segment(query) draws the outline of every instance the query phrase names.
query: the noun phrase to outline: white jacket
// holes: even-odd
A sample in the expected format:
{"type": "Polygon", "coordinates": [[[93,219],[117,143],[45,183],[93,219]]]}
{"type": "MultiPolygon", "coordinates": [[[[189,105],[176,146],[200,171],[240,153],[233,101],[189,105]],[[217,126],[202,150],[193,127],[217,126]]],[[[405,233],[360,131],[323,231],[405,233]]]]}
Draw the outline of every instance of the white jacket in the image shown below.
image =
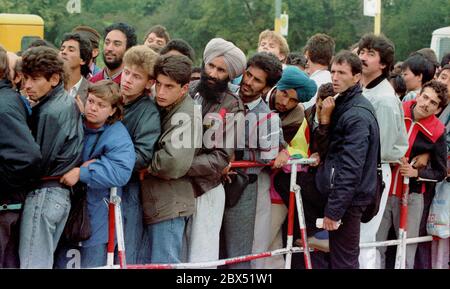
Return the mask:
{"type": "Polygon", "coordinates": [[[395,94],[395,91],[387,79],[385,79],[371,89],[363,88],[363,95],[371,102],[375,109],[380,130],[381,152],[381,158],[383,162],[390,162],[399,160],[400,158],[404,156],[408,148],[408,141],[406,129],[404,121],[404,114],[401,102],[395,94]]]}

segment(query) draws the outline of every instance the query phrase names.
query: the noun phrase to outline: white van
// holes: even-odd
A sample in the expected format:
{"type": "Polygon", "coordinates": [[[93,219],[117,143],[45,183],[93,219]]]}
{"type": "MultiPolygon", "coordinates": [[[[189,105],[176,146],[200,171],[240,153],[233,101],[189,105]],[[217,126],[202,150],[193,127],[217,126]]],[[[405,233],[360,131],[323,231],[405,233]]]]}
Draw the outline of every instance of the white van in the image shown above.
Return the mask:
{"type": "Polygon", "coordinates": [[[442,58],[446,53],[450,52],[450,26],[446,27],[440,28],[434,31],[433,30],[430,48],[434,50],[436,54],[438,61],[440,62],[442,58]]]}

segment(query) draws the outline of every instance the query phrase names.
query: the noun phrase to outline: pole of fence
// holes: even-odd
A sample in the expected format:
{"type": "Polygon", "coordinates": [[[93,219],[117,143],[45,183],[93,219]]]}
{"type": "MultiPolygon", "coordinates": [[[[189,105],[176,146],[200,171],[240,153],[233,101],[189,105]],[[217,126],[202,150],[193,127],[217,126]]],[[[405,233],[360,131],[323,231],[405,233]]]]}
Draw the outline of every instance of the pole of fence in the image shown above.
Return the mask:
{"type": "Polygon", "coordinates": [[[122,215],[121,206],[121,199],[117,194],[117,189],[115,188],[114,193],[115,201],[114,199],[115,216],[115,220],[117,235],[118,254],[120,267],[123,269],[127,269],[126,257],[125,250],[124,236],[122,215]]]}
{"type": "Polygon", "coordinates": [[[408,207],[409,185],[409,177],[403,177],[403,188],[400,207],[400,216],[399,233],[399,237],[400,243],[397,247],[396,257],[395,262],[395,269],[406,269],[406,250],[407,228],[408,207]]]}
{"type": "MultiPolygon", "coordinates": [[[[302,242],[302,245],[304,249],[304,258],[305,268],[308,269],[312,269],[311,259],[310,255],[308,242],[307,237],[305,219],[303,206],[302,199],[300,191],[301,189],[299,185],[295,184],[294,188],[296,204],[297,206],[298,217],[300,226],[300,230],[302,242]]],[[[295,174],[296,176],[296,171],[295,174]]]]}
{"type": "Polygon", "coordinates": [[[290,269],[291,267],[292,254],[291,250],[293,246],[293,239],[294,219],[295,199],[294,186],[296,183],[296,174],[293,173],[296,172],[297,168],[296,164],[291,164],[291,168],[290,189],[289,201],[288,214],[288,222],[287,243],[287,247],[286,247],[288,251],[286,255],[285,265],[285,269],[290,269]]]}
{"type": "Polygon", "coordinates": [[[110,216],[109,227],[109,231],[108,254],[108,266],[113,266],[114,260],[114,256],[115,242],[114,237],[117,237],[118,254],[120,269],[126,269],[125,245],[124,242],[123,226],[121,209],[120,205],[121,199],[117,194],[117,187],[110,188],[109,218],[110,216]],[[114,236],[114,229],[116,233],[114,236]]]}
{"type": "Polygon", "coordinates": [[[115,188],[111,188],[110,191],[110,201],[108,205],[109,210],[108,235],[107,257],[107,266],[113,266],[114,264],[114,260],[115,238],[115,210],[114,197],[113,189],[117,189],[115,188]]]}

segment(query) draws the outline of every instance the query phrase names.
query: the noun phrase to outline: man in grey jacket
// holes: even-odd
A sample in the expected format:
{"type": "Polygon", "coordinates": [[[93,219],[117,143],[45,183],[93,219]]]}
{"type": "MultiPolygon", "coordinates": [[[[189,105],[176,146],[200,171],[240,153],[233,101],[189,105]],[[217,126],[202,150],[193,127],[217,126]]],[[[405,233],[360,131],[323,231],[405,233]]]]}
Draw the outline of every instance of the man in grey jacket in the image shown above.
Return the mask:
{"type": "Polygon", "coordinates": [[[79,164],[83,145],[83,129],[80,115],[76,107],[74,99],[69,96],[63,87],[64,79],[63,61],[58,55],[58,51],[48,47],[37,47],[29,49],[24,53],[22,70],[24,75],[24,81],[23,88],[30,99],[37,103],[33,108],[31,119],[31,131],[41,150],[42,157],[41,168],[41,173],[45,177],[35,189],[28,193],[25,203],[21,225],[19,251],[21,268],[53,268],[53,255],[65,225],[70,209],[70,189],[59,182],[58,178],[79,164]]]}
{"type": "Polygon", "coordinates": [[[151,263],[180,263],[185,230],[188,219],[195,211],[195,199],[194,190],[190,179],[186,174],[191,166],[195,155],[195,136],[201,137],[201,126],[195,126],[194,115],[194,100],[187,94],[189,85],[192,64],[188,57],[177,55],[171,56],[161,56],[155,64],[156,90],[156,102],[161,112],[161,136],[155,145],[154,155],[148,167],[149,176],[145,178],[142,184],[142,197],[144,213],[144,221],[146,230],[150,239],[150,248],[146,249],[151,251],[151,263]]]}
{"type": "MultiPolygon", "coordinates": [[[[245,147],[238,147],[235,152],[235,159],[267,163],[275,158],[280,150],[280,143],[284,143],[281,127],[281,121],[277,113],[272,112],[262,97],[278,82],[282,74],[282,64],[274,55],[266,53],[257,53],[248,60],[247,68],[243,75],[239,95],[244,104],[245,110],[245,147]]],[[[243,170],[250,177],[250,184],[246,187],[238,201],[234,206],[225,209],[223,225],[223,235],[227,257],[235,257],[255,253],[259,253],[267,251],[271,243],[271,202],[269,190],[270,186],[270,168],[257,167],[243,170]]],[[[229,266],[233,268],[250,268],[250,261],[229,266]]],[[[252,262],[253,267],[261,268],[265,260],[256,260],[252,262]]]]}
{"type": "MultiPolygon", "coordinates": [[[[370,222],[361,224],[361,242],[376,242],[376,235],[382,219],[388,197],[389,189],[391,182],[391,169],[389,163],[397,161],[406,154],[408,146],[408,142],[406,130],[403,118],[404,115],[400,100],[396,95],[394,90],[387,78],[394,61],[394,45],[390,40],[383,36],[378,36],[371,34],[367,34],[361,38],[358,49],[359,57],[362,63],[362,75],[361,82],[363,86],[363,94],[371,103],[375,110],[380,132],[382,169],[385,186],[377,215],[370,222]]],[[[374,269],[379,267],[379,259],[376,248],[365,248],[360,250],[360,267],[364,269],[374,269]]]]}

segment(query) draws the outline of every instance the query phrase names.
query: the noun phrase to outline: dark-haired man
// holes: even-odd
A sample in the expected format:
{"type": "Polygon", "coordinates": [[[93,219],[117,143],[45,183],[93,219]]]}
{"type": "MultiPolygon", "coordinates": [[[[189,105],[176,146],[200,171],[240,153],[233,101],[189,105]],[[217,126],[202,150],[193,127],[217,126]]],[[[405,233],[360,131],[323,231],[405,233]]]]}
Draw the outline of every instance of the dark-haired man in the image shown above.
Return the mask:
{"type": "Polygon", "coordinates": [[[155,100],[161,112],[161,136],[155,145],[155,151],[148,168],[150,175],[142,182],[142,198],[146,228],[150,241],[151,263],[179,263],[182,259],[182,247],[185,230],[188,219],[195,211],[195,199],[194,190],[190,178],[186,175],[195,157],[195,137],[201,137],[201,126],[195,126],[194,113],[194,102],[188,93],[192,63],[187,57],[178,55],[169,55],[159,57],[155,64],[154,71],[156,82],[156,93],[155,100]]]}
{"type": "Polygon", "coordinates": [[[367,205],[371,204],[376,189],[377,163],[380,149],[379,138],[379,131],[373,107],[367,99],[362,96],[359,82],[361,77],[362,67],[361,62],[357,56],[348,51],[342,51],[335,56],[331,69],[334,91],[339,94],[335,102],[335,107],[330,122],[328,151],[316,174],[316,186],[320,193],[327,198],[324,214],[323,227],[329,231],[330,253],[330,265],[332,269],[336,268],[359,269],[358,257],[359,253],[360,231],[361,217],[367,205]]]}
{"type": "MultiPolygon", "coordinates": [[[[335,41],[329,36],[325,34],[319,33],[309,38],[306,45],[304,49],[304,56],[306,57],[307,61],[305,72],[307,73],[312,80],[314,80],[318,88],[323,84],[330,83],[331,81],[331,75],[329,71],[329,66],[335,50],[335,41]]],[[[312,106],[316,103],[317,94],[316,92],[315,96],[308,101],[303,103],[305,110],[312,106]]]]}
{"type": "Polygon", "coordinates": [[[19,93],[14,90],[8,74],[9,66],[7,53],[0,45],[0,134],[2,137],[0,139],[0,268],[19,268],[19,256],[18,252],[19,242],[19,230],[21,210],[27,193],[30,189],[33,182],[39,177],[41,156],[40,150],[33,137],[27,124],[27,112],[25,107],[20,98],[19,93]]]}
{"type": "Polygon", "coordinates": [[[68,33],[63,36],[59,53],[64,62],[66,74],[68,78],[65,82],[65,88],[69,95],[74,98],[79,95],[82,102],[84,103],[87,98],[88,82],[86,78],[89,76],[90,71],[89,66],[92,56],[92,47],[89,40],[77,33],[68,33]]]}
{"type": "Polygon", "coordinates": [[[33,108],[31,119],[31,131],[40,148],[42,156],[41,169],[42,176],[47,177],[32,191],[28,193],[23,211],[20,233],[20,244],[19,251],[21,268],[53,268],[53,255],[65,225],[70,209],[70,189],[59,182],[58,178],[79,164],[83,145],[83,129],[80,115],[75,104],[75,100],[68,95],[63,86],[64,80],[64,65],[56,50],[46,47],[38,47],[27,50],[23,55],[22,71],[24,76],[23,88],[29,98],[37,103],[33,108]]]}
{"type": "MultiPolygon", "coordinates": [[[[280,143],[284,143],[279,116],[271,111],[269,107],[262,98],[278,81],[281,77],[282,71],[282,65],[275,55],[263,52],[254,55],[248,60],[246,70],[243,75],[239,92],[239,96],[244,103],[245,111],[245,147],[240,147],[235,150],[235,160],[256,161],[266,163],[275,158],[280,150],[280,143]]],[[[272,220],[271,212],[270,185],[270,168],[249,168],[244,172],[250,177],[250,184],[246,187],[239,200],[234,206],[225,209],[223,228],[227,257],[235,257],[255,253],[259,253],[267,251],[273,239],[270,224],[272,220]]],[[[259,260],[229,266],[233,268],[248,268],[252,267],[261,268],[265,261],[259,260]]]]}
{"type": "Polygon", "coordinates": [[[414,99],[421,90],[422,86],[427,82],[433,79],[435,75],[436,67],[434,63],[430,61],[427,57],[419,53],[414,53],[404,61],[401,66],[402,74],[408,92],[402,100],[402,102],[406,102],[414,99]]]}
{"type": "MultiPolygon", "coordinates": [[[[381,221],[387,200],[391,177],[391,169],[389,163],[398,161],[406,152],[408,145],[407,134],[403,119],[403,111],[400,100],[397,97],[393,88],[387,79],[394,60],[394,46],[392,42],[384,36],[371,34],[365,34],[358,43],[358,54],[362,64],[362,77],[361,81],[363,88],[363,94],[371,103],[375,110],[380,132],[382,170],[385,187],[380,204],[379,212],[370,222],[361,224],[361,242],[375,242],[376,238],[376,234],[381,221]]],[[[360,268],[367,269],[374,269],[379,267],[376,248],[365,248],[361,250],[360,260],[360,268]]]]}
{"type": "MultiPolygon", "coordinates": [[[[389,230],[392,224],[398,233],[400,202],[402,193],[403,177],[409,177],[409,187],[407,221],[407,227],[408,237],[418,237],[420,225],[424,209],[424,194],[430,194],[434,189],[435,183],[443,180],[447,175],[447,146],[445,138],[445,127],[435,115],[441,111],[447,104],[448,94],[447,86],[434,80],[425,84],[415,99],[403,103],[405,125],[409,133],[409,146],[400,166],[394,169],[388,200],[381,224],[377,234],[377,241],[387,240],[389,230]],[[428,164],[422,168],[415,168],[411,163],[416,156],[429,152],[430,156],[428,164]]],[[[406,250],[406,268],[413,269],[417,246],[419,244],[408,244],[406,250]]],[[[386,248],[380,247],[381,265],[384,269],[386,248]]]]}
{"type": "Polygon", "coordinates": [[[96,58],[98,57],[99,53],[99,44],[101,36],[100,35],[97,30],[89,26],[80,25],[80,26],[75,27],[72,31],[73,33],[77,33],[86,38],[90,41],[92,48],[92,56],[91,60],[89,64],[90,72],[88,79],[89,78],[96,74],[100,72],[101,70],[96,64],[96,58]]]}
{"type": "Polygon", "coordinates": [[[133,27],[125,23],[116,23],[105,28],[105,33],[103,52],[103,58],[106,67],[100,72],[93,76],[90,81],[95,83],[100,80],[107,79],[113,80],[115,82],[120,85],[121,81],[121,75],[123,68],[123,57],[126,51],[137,44],[137,38],[135,30],[133,27]]]}

